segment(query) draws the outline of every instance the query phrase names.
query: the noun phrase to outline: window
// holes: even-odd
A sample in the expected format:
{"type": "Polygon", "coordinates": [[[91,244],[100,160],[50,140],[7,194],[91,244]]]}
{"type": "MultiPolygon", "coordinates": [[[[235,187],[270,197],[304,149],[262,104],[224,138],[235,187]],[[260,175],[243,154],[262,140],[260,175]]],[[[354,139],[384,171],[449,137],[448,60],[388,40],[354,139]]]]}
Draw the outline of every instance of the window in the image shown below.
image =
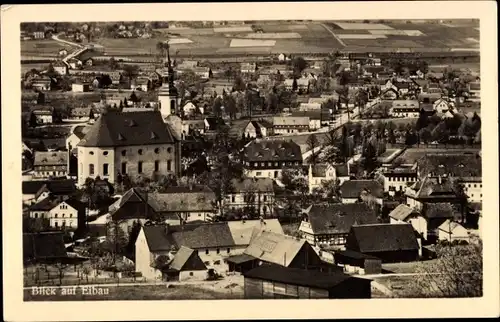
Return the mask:
{"type": "Polygon", "coordinates": [[[127,172],[127,164],[126,162],[122,162],[121,165],[121,172],[122,174],[126,174],[127,172]]]}
{"type": "Polygon", "coordinates": [[[190,271],[189,276],[193,276],[194,275],[192,271],[191,273],[190,271]]]}
{"type": "Polygon", "coordinates": [[[69,227],[72,227],[72,222],[69,222],[69,227]]]}
{"type": "Polygon", "coordinates": [[[474,188],[476,188],[476,184],[474,184],[474,188]]]}
{"type": "Polygon", "coordinates": [[[265,194],[263,197],[263,201],[266,202],[267,201],[267,197],[265,194]]]}
{"type": "Polygon", "coordinates": [[[175,101],[173,98],[170,102],[170,107],[171,113],[175,113],[176,111],[175,105],[175,101]]]}
{"type": "Polygon", "coordinates": [[[220,254],[220,249],[216,249],[216,253],[219,254],[220,254]]]}
{"type": "Polygon", "coordinates": [[[159,148],[155,148],[154,151],[155,154],[159,154],[159,148]]]}
{"type": "Polygon", "coordinates": [[[108,151],[104,151],[103,154],[104,156],[108,155],[108,151]]]}
{"type": "Polygon", "coordinates": [[[72,218],[72,214],[69,214],[69,217],[72,218]]]}
{"type": "Polygon", "coordinates": [[[89,164],[89,175],[92,176],[94,175],[94,164],[89,164]]]}
{"type": "Polygon", "coordinates": [[[34,218],[38,218],[38,214],[36,212],[34,215],[34,218]]]}
{"type": "Polygon", "coordinates": [[[168,153],[171,153],[172,152],[172,148],[170,147],[168,147],[167,150],[168,153]]]}
{"type": "Polygon", "coordinates": [[[227,248],[227,252],[229,255],[230,251],[230,248],[227,248]]]}
{"type": "Polygon", "coordinates": [[[206,256],[207,255],[209,254],[209,250],[207,248],[205,251],[206,256]]]}
{"type": "Polygon", "coordinates": [[[143,150],[141,149],[139,149],[138,152],[139,155],[142,155],[143,154],[143,150]]]}
{"type": "Polygon", "coordinates": [[[172,166],[170,165],[172,165],[171,162],[172,164],[171,160],[167,160],[167,171],[171,171],[172,166]]]}
{"type": "Polygon", "coordinates": [[[262,172],[258,171],[257,173],[256,171],[256,176],[261,176],[262,172]]]}
{"type": "Polygon", "coordinates": [[[154,171],[157,172],[159,171],[159,167],[160,163],[157,159],[155,162],[154,169],[154,171]]]}
{"type": "Polygon", "coordinates": [[[231,196],[231,202],[235,202],[235,196],[231,196]]]}
{"type": "Polygon", "coordinates": [[[92,151],[89,152],[90,155],[94,155],[94,152],[92,151]]]}
{"type": "Polygon", "coordinates": [[[56,220],[55,225],[56,229],[58,226],[58,222],[56,220]]]}
{"type": "Polygon", "coordinates": [[[103,175],[105,176],[109,175],[109,164],[105,163],[103,165],[103,175]]]}
{"type": "Polygon", "coordinates": [[[122,150],[121,153],[122,156],[126,156],[126,152],[128,152],[126,150],[122,150]]]}
{"type": "Polygon", "coordinates": [[[138,173],[142,173],[143,171],[143,163],[144,162],[140,161],[138,163],[138,173]]]}

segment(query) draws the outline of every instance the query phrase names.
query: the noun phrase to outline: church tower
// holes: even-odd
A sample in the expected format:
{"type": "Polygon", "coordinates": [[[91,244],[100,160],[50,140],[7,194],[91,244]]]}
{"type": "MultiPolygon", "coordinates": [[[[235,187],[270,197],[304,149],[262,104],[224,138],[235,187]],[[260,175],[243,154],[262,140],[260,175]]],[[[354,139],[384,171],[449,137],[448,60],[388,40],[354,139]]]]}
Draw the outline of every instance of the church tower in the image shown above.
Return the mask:
{"type": "Polygon", "coordinates": [[[162,116],[164,120],[168,116],[173,114],[177,114],[179,110],[178,106],[179,104],[179,100],[177,90],[174,85],[174,71],[171,62],[169,52],[169,46],[167,42],[166,47],[167,56],[166,67],[162,71],[162,85],[159,91],[158,97],[159,107],[162,116]]]}

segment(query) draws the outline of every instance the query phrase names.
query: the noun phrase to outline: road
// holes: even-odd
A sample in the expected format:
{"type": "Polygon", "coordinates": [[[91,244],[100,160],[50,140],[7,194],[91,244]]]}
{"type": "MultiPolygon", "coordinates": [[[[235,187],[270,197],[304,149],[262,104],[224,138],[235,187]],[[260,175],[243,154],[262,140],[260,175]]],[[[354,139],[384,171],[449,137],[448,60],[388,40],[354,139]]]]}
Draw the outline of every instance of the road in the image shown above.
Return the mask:
{"type": "Polygon", "coordinates": [[[346,47],[346,45],[332,30],[325,24],[321,23],[322,26],[337,40],[342,46],[346,47]]]}
{"type": "Polygon", "coordinates": [[[87,47],[77,43],[66,40],[59,38],[61,34],[57,34],[52,36],[52,39],[56,41],[77,47],[77,50],[71,53],[62,59],[63,63],[65,63],[69,70],[71,68],[68,62],[70,59],[78,56],[88,50],[88,48],[87,47]]]}

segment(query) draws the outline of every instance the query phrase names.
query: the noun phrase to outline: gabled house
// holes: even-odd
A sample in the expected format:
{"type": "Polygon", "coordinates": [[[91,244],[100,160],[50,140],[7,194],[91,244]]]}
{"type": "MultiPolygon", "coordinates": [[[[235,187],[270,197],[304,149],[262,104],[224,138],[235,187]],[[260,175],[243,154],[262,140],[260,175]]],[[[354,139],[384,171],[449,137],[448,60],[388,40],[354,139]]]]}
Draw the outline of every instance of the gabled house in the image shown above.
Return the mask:
{"type": "Polygon", "coordinates": [[[389,219],[391,224],[411,224],[413,228],[422,238],[427,239],[427,220],[419,211],[408,206],[404,204],[400,204],[394,209],[389,213],[389,219]]]}
{"type": "Polygon", "coordinates": [[[291,78],[285,79],[284,84],[286,89],[291,91],[294,90],[294,84],[295,82],[297,87],[296,90],[304,91],[308,90],[310,82],[310,79],[303,77],[295,79],[291,78]]]}
{"type": "Polygon", "coordinates": [[[245,127],[244,132],[244,136],[248,138],[262,138],[273,135],[273,126],[270,122],[263,120],[258,120],[256,121],[249,121],[245,127]]]}
{"type": "Polygon", "coordinates": [[[240,69],[241,73],[245,74],[246,73],[253,73],[257,71],[257,67],[255,63],[242,63],[240,69]]]}
{"type": "Polygon", "coordinates": [[[180,249],[173,254],[173,258],[169,264],[163,270],[168,280],[182,281],[193,280],[204,280],[207,276],[207,267],[200,258],[197,252],[185,246],[181,246],[180,249]]]}
{"type": "Polygon", "coordinates": [[[53,108],[45,107],[40,107],[42,108],[37,108],[31,111],[31,112],[35,117],[38,125],[39,124],[52,124],[54,121],[54,110],[53,108]]]}
{"type": "Polygon", "coordinates": [[[130,89],[133,90],[141,91],[146,92],[150,90],[152,86],[152,81],[148,78],[144,77],[140,77],[138,78],[133,80],[130,85],[130,89]]]}
{"type": "Polygon", "coordinates": [[[288,167],[294,167],[302,165],[302,153],[299,145],[291,141],[281,140],[264,140],[260,142],[253,141],[247,145],[244,149],[242,158],[245,175],[249,177],[273,178],[274,179],[280,178],[283,168],[288,167]]]}
{"type": "Polygon", "coordinates": [[[418,260],[421,252],[419,242],[411,224],[375,224],[373,225],[361,225],[352,227],[348,236],[346,245],[346,249],[358,252],[367,255],[373,256],[381,259],[383,263],[409,262],[418,260]]]}
{"type": "Polygon", "coordinates": [[[246,211],[251,211],[251,209],[263,217],[272,216],[274,209],[274,200],[275,196],[274,189],[274,181],[270,178],[244,178],[240,179],[233,179],[231,182],[231,190],[224,199],[224,209],[234,211],[238,209],[249,209],[246,211]]]}
{"type": "Polygon", "coordinates": [[[381,98],[385,100],[395,100],[399,98],[399,93],[393,88],[386,88],[388,89],[384,89],[381,93],[381,98]]]}
{"type": "Polygon", "coordinates": [[[344,182],[340,186],[340,192],[342,203],[356,203],[362,199],[363,193],[367,193],[375,198],[376,202],[382,206],[383,200],[383,186],[378,182],[374,180],[349,180],[344,182]]]}
{"type": "Polygon", "coordinates": [[[310,121],[309,117],[293,116],[278,116],[273,118],[273,131],[275,135],[284,134],[294,133],[309,132],[309,127],[310,121]]]}
{"type": "Polygon", "coordinates": [[[443,98],[440,98],[433,103],[433,107],[436,112],[440,114],[444,114],[452,109],[452,108],[449,102],[443,98]]]}
{"type": "Polygon", "coordinates": [[[69,179],[56,179],[58,180],[36,181],[32,182],[40,182],[41,184],[38,189],[34,195],[34,200],[37,202],[49,197],[53,199],[61,200],[65,200],[69,198],[74,195],[77,190],[74,181],[69,179]]]}
{"type": "Polygon", "coordinates": [[[39,178],[60,177],[64,177],[67,175],[68,167],[68,152],[64,151],[55,152],[42,152],[38,151],[34,153],[33,176],[39,178]]]}
{"type": "Polygon", "coordinates": [[[384,192],[388,192],[392,194],[396,192],[404,192],[407,187],[415,183],[418,179],[418,174],[416,170],[411,167],[395,167],[384,169],[381,173],[384,180],[384,192]]]}
{"type": "MultiPolygon", "coordinates": [[[[84,204],[78,200],[74,198],[70,198],[55,204],[55,206],[49,210],[45,218],[49,220],[49,226],[53,228],[65,230],[76,230],[79,226],[84,225],[85,221],[86,212],[86,208],[84,204]]],[[[43,201],[49,199],[44,199],[43,201]]]]}
{"type": "Polygon", "coordinates": [[[332,180],[336,180],[337,178],[336,174],[336,170],[334,166],[330,164],[316,164],[314,165],[310,164],[308,172],[308,179],[309,193],[313,193],[314,189],[321,188],[323,183],[332,180]]]}
{"type": "Polygon", "coordinates": [[[438,227],[438,240],[445,240],[449,242],[458,241],[470,241],[469,231],[460,224],[460,223],[447,219],[438,227]]]}
{"type": "Polygon", "coordinates": [[[438,177],[424,177],[423,179],[419,180],[414,184],[406,189],[405,193],[407,200],[406,204],[421,211],[425,203],[443,203],[460,204],[460,198],[455,188],[448,178],[438,177]]]}
{"type": "Polygon", "coordinates": [[[223,119],[222,118],[212,117],[207,117],[204,119],[205,125],[205,133],[213,133],[215,132],[222,127],[223,127],[226,125],[223,119]]]}
{"type": "Polygon", "coordinates": [[[394,100],[391,108],[389,113],[393,117],[404,117],[415,118],[419,117],[420,110],[420,106],[418,101],[416,100],[394,100]]]}
{"type": "Polygon", "coordinates": [[[318,205],[313,205],[306,209],[304,213],[304,217],[299,228],[299,234],[308,241],[311,245],[342,247],[345,245],[348,234],[352,225],[373,224],[379,223],[375,211],[367,205],[363,203],[357,203],[355,204],[340,204],[318,205]]]}

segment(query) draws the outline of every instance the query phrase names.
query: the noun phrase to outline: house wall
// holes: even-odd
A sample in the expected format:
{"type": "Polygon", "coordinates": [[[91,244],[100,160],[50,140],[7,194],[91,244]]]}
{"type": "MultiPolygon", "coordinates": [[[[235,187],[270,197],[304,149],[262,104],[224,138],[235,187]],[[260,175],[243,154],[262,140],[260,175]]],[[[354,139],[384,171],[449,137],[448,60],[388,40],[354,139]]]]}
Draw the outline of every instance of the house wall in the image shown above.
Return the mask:
{"type": "Polygon", "coordinates": [[[43,179],[41,178],[58,177],[67,176],[67,171],[68,165],[66,164],[58,164],[56,165],[43,165],[39,166],[39,165],[34,166],[33,175],[34,178],[38,178],[43,179]]]}
{"type": "Polygon", "coordinates": [[[202,281],[206,279],[207,275],[207,270],[189,270],[185,271],[181,271],[179,274],[179,281],[202,281]]]}
{"type": "Polygon", "coordinates": [[[71,134],[66,140],[66,148],[69,152],[69,148],[70,144],[72,149],[77,147],[77,145],[80,141],[80,138],[74,134],[71,134]]]}
{"type": "Polygon", "coordinates": [[[126,172],[133,181],[139,174],[139,161],[142,161],[142,174],[150,178],[154,174],[155,161],[159,161],[159,171],[156,173],[165,175],[176,173],[178,159],[177,157],[180,152],[175,144],[157,144],[155,145],[145,145],[103,148],[93,147],[78,147],[78,160],[79,164],[78,173],[78,185],[82,186],[88,176],[94,178],[98,176],[102,179],[107,178],[110,183],[114,183],[118,174],[122,171],[122,163],[126,163],[126,172]],[[103,175],[103,165],[108,163],[108,175],[103,175]],[[89,170],[90,163],[94,165],[94,175],[90,175],[89,170]],[[126,151],[126,155],[122,155],[122,151],[126,151]],[[154,151],[158,148],[158,154],[154,151]],[[142,154],[139,154],[139,150],[142,150],[142,154]],[[105,151],[109,154],[104,155],[105,151]],[[170,169],[168,166],[170,162],[170,169]]]}
{"type": "Polygon", "coordinates": [[[48,219],[49,217],[49,211],[45,211],[39,210],[37,211],[30,211],[29,214],[30,218],[39,218],[48,219]]]}
{"type": "Polygon", "coordinates": [[[315,245],[316,244],[315,242],[314,233],[311,226],[309,222],[303,220],[300,224],[299,229],[300,230],[298,230],[301,237],[302,238],[307,239],[305,240],[311,244],[311,245],[315,245]]]}
{"type": "Polygon", "coordinates": [[[308,132],[309,130],[309,126],[304,127],[300,126],[302,127],[289,127],[285,128],[279,127],[274,127],[273,130],[275,135],[284,134],[288,134],[299,133],[308,132]]]}
{"type": "Polygon", "coordinates": [[[293,268],[298,268],[305,269],[309,267],[318,267],[322,265],[322,261],[318,254],[317,254],[309,243],[305,243],[294,258],[290,263],[288,267],[293,268]]]}
{"type": "Polygon", "coordinates": [[[149,280],[156,280],[161,279],[162,273],[158,270],[150,266],[156,257],[162,255],[167,255],[162,253],[158,253],[152,254],[149,249],[143,230],[141,230],[137,238],[135,245],[135,272],[141,272],[143,277],[149,280]]]}
{"type": "Polygon", "coordinates": [[[404,192],[408,186],[408,184],[416,182],[417,178],[412,176],[406,176],[408,177],[400,176],[391,176],[386,174],[385,176],[384,174],[384,192],[393,191],[400,191],[404,192]]]}
{"type": "Polygon", "coordinates": [[[462,240],[469,241],[469,236],[468,231],[463,227],[459,226],[454,229],[453,230],[451,234],[449,232],[439,229],[438,234],[438,239],[441,240],[445,240],[449,242],[462,240]]]}
{"type": "Polygon", "coordinates": [[[282,170],[283,169],[244,169],[244,172],[245,176],[252,178],[273,178],[271,179],[281,178],[282,170]]]}
{"type": "Polygon", "coordinates": [[[318,299],[322,298],[324,299],[328,298],[328,291],[326,290],[281,283],[245,277],[244,280],[244,299],[282,299],[286,298],[305,299],[318,299]]]}
{"type": "Polygon", "coordinates": [[[410,218],[407,222],[411,224],[415,231],[421,234],[426,241],[427,238],[428,231],[427,226],[427,221],[424,217],[420,216],[418,216],[416,217],[410,218]]]}
{"type": "Polygon", "coordinates": [[[482,181],[480,180],[476,180],[474,181],[470,181],[462,182],[462,183],[464,187],[464,192],[466,193],[468,197],[470,202],[482,202],[482,181]]]}
{"type": "Polygon", "coordinates": [[[312,131],[316,130],[321,128],[321,120],[319,119],[311,119],[309,123],[309,130],[312,131]]]}
{"type": "Polygon", "coordinates": [[[181,216],[186,222],[199,221],[210,221],[214,214],[208,211],[194,211],[192,212],[186,213],[182,213],[181,216]]]}
{"type": "Polygon", "coordinates": [[[388,263],[409,262],[418,260],[418,249],[413,250],[401,250],[397,251],[375,252],[369,252],[364,254],[374,256],[381,259],[383,263],[388,263]]]}
{"type": "Polygon", "coordinates": [[[245,202],[244,198],[248,194],[244,193],[228,194],[224,200],[224,208],[233,210],[240,209],[250,206],[254,206],[257,211],[260,204],[260,214],[273,214],[274,197],[274,193],[260,193],[256,192],[252,194],[255,196],[255,201],[250,204],[245,202]]]}
{"type": "Polygon", "coordinates": [[[52,124],[53,122],[53,116],[51,115],[36,115],[37,123],[42,124],[52,124]]]}
{"type": "Polygon", "coordinates": [[[242,245],[238,246],[234,246],[214,248],[204,248],[196,249],[200,258],[208,268],[212,268],[219,272],[224,272],[228,270],[228,266],[226,262],[225,264],[225,259],[230,256],[243,254],[244,251],[248,245],[242,245]]]}
{"type": "Polygon", "coordinates": [[[63,202],[49,211],[48,213],[49,223],[50,227],[58,228],[65,227],[69,229],[76,229],[78,225],[78,210],[74,208],[63,202]]]}
{"type": "Polygon", "coordinates": [[[245,135],[245,137],[256,138],[257,136],[257,132],[255,126],[251,123],[249,123],[245,129],[244,133],[245,135]]]}

